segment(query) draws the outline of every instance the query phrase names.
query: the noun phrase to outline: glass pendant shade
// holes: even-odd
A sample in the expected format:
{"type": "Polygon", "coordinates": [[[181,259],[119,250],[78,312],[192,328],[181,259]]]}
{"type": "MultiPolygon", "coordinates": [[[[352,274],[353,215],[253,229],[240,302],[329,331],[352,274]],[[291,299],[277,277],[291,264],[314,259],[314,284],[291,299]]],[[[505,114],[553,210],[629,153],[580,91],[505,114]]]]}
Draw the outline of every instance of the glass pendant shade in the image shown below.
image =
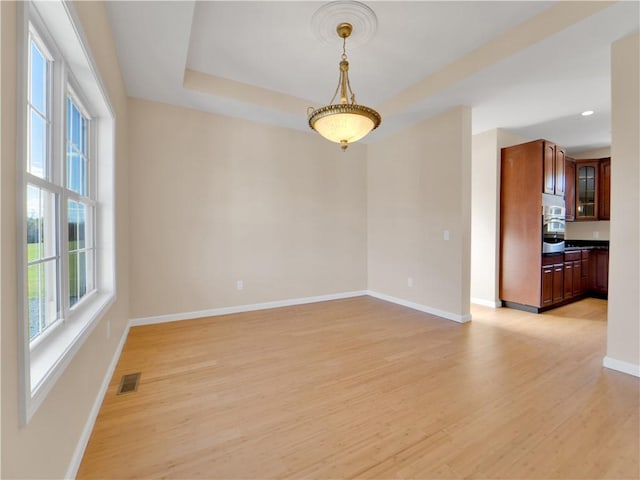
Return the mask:
{"type": "Polygon", "coordinates": [[[346,144],[358,141],[364,137],[380,124],[380,117],[374,110],[360,105],[348,104],[332,105],[315,110],[309,119],[310,126],[326,139],[336,143],[346,144]]]}
{"type": "Polygon", "coordinates": [[[336,92],[329,105],[316,109],[310,108],[308,114],[309,126],[325,138],[333,142],[341,144],[342,149],[346,150],[349,144],[360,140],[381,124],[381,117],[378,112],[368,107],[355,103],[355,96],[351,89],[348,76],[349,65],[346,54],[346,38],[351,34],[352,26],[346,23],[341,23],[337,28],[338,35],[343,39],[343,52],[340,64],[340,75],[336,92]],[[332,103],[340,91],[340,103],[332,103]]]}

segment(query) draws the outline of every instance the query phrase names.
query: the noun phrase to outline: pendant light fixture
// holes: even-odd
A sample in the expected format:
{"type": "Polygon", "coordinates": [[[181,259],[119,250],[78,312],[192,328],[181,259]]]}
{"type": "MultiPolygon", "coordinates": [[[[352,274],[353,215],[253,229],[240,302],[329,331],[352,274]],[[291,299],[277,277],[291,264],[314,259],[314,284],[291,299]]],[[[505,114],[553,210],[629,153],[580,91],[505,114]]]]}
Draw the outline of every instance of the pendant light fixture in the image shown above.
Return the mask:
{"type": "Polygon", "coordinates": [[[351,88],[348,75],[349,65],[346,53],[346,39],[351,35],[353,28],[350,23],[343,22],[338,25],[336,29],[338,36],[343,39],[343,51],[339,65],[339,82],[333,97],[328,105],[315,109],[308,107],[308,121],[311,128],[330,141],[341,144],[342,151],[347,149],[348,145],[361,139],[379,126],[382,120],[380,114],[373,109],[356,103],[355,96],[351,88]],[[340,92],[340,103],[333,103],[339,92],[340,92]]]}

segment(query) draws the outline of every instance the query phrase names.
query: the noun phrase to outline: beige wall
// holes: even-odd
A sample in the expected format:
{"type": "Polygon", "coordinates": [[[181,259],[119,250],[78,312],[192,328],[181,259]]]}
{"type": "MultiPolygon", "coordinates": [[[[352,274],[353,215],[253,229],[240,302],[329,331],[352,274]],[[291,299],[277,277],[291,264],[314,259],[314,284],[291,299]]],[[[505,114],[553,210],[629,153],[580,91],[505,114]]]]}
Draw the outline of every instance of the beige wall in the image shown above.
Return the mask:
{"type": "Polygon", "coordinates": [[[603,158],[611,156],[611,146],[602,148],[580,152],[581,153],[569,154],[568,156],[575,159],[596,159],[603,158]]]}
{"type": "Polygon", "coordinates": [[[608,319],[607,342],[607,357],[615,361],[621,361],[635,368],[636,375],[640,375],[640,196],[639,192],[640,178],[640,117],[638,107],[640,103],[640,35],[636,33],[612,44],[612,141],[610,254],[608,319]]]}
{"type": "MultiPolygon", "coordinates": [[[[581,221],[579,222],[567,222],[565,235],[567,240],[590,240],[594,239],[601,240],[610,240],[610,221],[595,221],[585,222],[581,221]]],[[[570,155],[573,159],[597,159],[611,156],[611,148],[608,147],[599,149],[582,152],[570,155]]]]}
{"type": "Polygon", "coordinates": [[[368,231],[369,253],[368,282],[370,290],[461,317],[469,316],[471,144],[470,123],[470,110],[465,107],[457,107],[429,120],[378,141],[368,146],[368,231]],[[444,240],[444,230],[450,231],[450,240],[444,240]],[[408,277],[413,278],[413,287],[408,287],[408,277]]]}
{"type": "Polygon", "coordinates": [[[610,221],[580,221],[578,222],[567,222],[565,236],[566,240],[610,240],[610,221]]]}
{"type": "Polygon", "coordinates": [[[490,306],[499,306],[499,281],[500,179],[501,148],[527,142],[529,140],[502,129],[494,129],[472,136],[472,167],[471,220],[472,225],[471,242],[471,302],[490,306]]]}
{"type": "MultiPolygon", "coordinates": [[[[3,137],[4,133],[2,127],[3,123],[2,119],[4,115],[2,108],[3,103],[2,99],[4,92],[2,89],[3,83],[2,79],[4,70],[3,63],[3,58],[2,47],[3,41],[2,8],[0,5],[0,186],[3,185],[2,179],[3,177],[3,168],[1,160],[5,154],[3,147],[3,137]]],[[[2,327],[3,309],[1,305],[3,305],[3,291],[2,287],[4,274],[3,265],[3,258],[5,258],[5,250],[3,247],[3,238],[6,233],[1,225],[5,223],[0,221],[0,360],[2,357],[2,327]]],[[[0,363],[0,478],[2,475],[2,414],[2,372],[0,363]]],[[[0,219],[4,218],[2,194],[0,190],[0,219]]]]}
{"type": "Polygon", "coordinates": [[[367,286],[366,176],[365,146],[355,144],[343,153],[338,146],[314,135],[142,100],[129,99],[131,253],[131,318],[200,311],[214,308],[362,290],[367,286]],[[236,280],[244,281],[244,290],[236,290],[236,280]]]}
{"type": "Polygon", "coordinates": [[[128,316],[128,276],[127,153],[126,146],[127,124],[126,99],[105,10],[103,3],[79,3],[74,5],[84,28],[90,47],[115,111],[117,120],[116,177],[117,302],[108,312],[81,349],[26,427],[18,427],[18,373],[16,284],[16,231],[18,220],[16,216],[16,144],[15,140],[16,102],[16,3],[0,2],[2,25],[1,57],[2,63],[2,98],[1,217],[0,247],[2,254],[0,283],[2,299],[0,314],[2,338],[1,392],[2,396],[2,468],[0,478],[62,478],[66,473],[83,428],[126,324],[128,316]],[[111,339],[106,339],[106,321],[111,323],[111,339]]]}
{"type": "Polygon", "coordinates": [[[497,280],[498,250],[497,252],[499,225],[498,221],[499,209],[499,150],[497,146],[497,128],[472,136],[471,239],[471,285],[470,294],[472,303],[478,303],[490,306],[497,306],[497,295],[498,289],[497,280]]]}

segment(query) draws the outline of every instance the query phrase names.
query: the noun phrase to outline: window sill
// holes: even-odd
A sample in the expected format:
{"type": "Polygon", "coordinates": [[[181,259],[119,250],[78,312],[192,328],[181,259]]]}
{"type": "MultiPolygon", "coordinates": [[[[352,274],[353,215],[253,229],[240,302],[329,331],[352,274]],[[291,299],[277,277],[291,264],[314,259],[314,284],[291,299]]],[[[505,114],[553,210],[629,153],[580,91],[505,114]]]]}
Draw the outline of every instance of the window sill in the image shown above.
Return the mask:
{"type": "Polygon", "coordinates": [[[27,403],[25,423],[26,424],[69,364],[74,355],[80,348],[103,316],[115,301],[115,294],[111,292],[98,292],[85,302],[83,302],[82,309],[76,312],[73,318],[56,327],[45,340],[32,349],[30,360],[31,399],[27,403]]]}

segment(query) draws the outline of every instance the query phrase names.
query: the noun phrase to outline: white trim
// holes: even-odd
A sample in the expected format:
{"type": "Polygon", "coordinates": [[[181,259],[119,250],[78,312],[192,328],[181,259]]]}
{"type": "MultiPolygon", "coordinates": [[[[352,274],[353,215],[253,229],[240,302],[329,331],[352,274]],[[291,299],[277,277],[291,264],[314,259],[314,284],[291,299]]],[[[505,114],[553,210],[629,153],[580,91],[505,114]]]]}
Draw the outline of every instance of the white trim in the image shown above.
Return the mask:
{"type": "MultiPolygon", "coordinates": [[[[25,186],[27,175],[24,161],[27,157],[27,112],[25,107],[28,97],[27,87],[29,62],[28,58],[29,18],[28,5],[20,2],[17,6],[17,30],[18,34],[16,63],[17,67],[17,98],[16,149],[16,217],[19,221],[19,226],[16,230],[17,240],[17,255],[16,267],[17,287],[16,291],[19,322],[28,317],[28,303],[22,293],[27,291],[27,277],[24,259],[28,258],[26,240],[27,236],[26,217],[27,207],[25,186]]],[[[19,417],[21,426],[27,424],[28,408],[31,394],[29,331],[20,324],[18,328],[19,354],[18,364],[19,386],[19,417]]]]}
{"type": "Polygon", "coordinates": [[[130,326],[139,326],[200,318],[261,310],[305,304],[367,295],[367,291],[362,290],[308,297],[280,300],[261,303],[216,308],[206,310],[147,317],[134,318],[129,321],[130,326]]]}
{"type": "Polygon", "coordinates": [[[603,366],[607,368],[637,377],[640,377],[640,364],[634,364],[627,362],[615,359],[606,355],[603,359],[603,366]]]}
{"type": "Polygon", "coordinates": [[[463,315],[456,314],[406,300],[369,290],[367,293],[370,296],[393,303],[395,303],[403,306],[434,315],[460,323],[465,323],[471,320],[471,314],[463,315]]]}
{"type": "Polygon", "coordinates": [[[470,303],[474,304],[488,307],[493,308],[501,308],[502,306],[502,302],[500,301],[494,301],[482,299],[480,298],[473,297],[470,299],[470,303]]]}
{"type": "Polygon", "coordinates": [[[91,435],[105,395],[127,339],[130,327],[128,322],[122,335],[105,375],[101,386],[96,397],[78,442],[65,476],[66,479],[75,479],[91,435]]]}
{"type": "MultiPolygon", "coordinates": [[[[52,136],[58,140],[66,125],[66,117],[55,113],[65,111],[66,86],[69,82],[81,103],[81,107],[89,110],[96,130],[100,130],[99,136],[104,139],[99,151],[92,150],[94,166],[98,162],[101,192],[95,182],[91,194],[94,207],[94,253],[94,272],[100,272],[94,279],[96,292],[71,310],[64,307],[67,299],[59,299],[59,306],[63,323],[39,345],[29,345],[28,304],[26,300],[26,233],[24,188],[31,176],[25,172],[26,138],[26,108],[18,108],[17,151],[18,192],[17,209],[21,227],[18,231],[18,305],[22,319],[19,332],[20,350],[19,370],[20,380],[20,425],[26,425],[81,346],[116,299],[115,224],[114,214],[115,196],[115,120],[112,105],[88,46],[88,42],[72,4],[60,0],[55,2],[26,2],[18,7],[18,67],[20,105],[26,106],[27,90],[24,85],[28,64],[28,43],[31,21],[53,58],[51,101],[64,99],[51,107],[52,136]],[[75,33],[74,41],[70,41],[70,32],[75,33]],[[67,73],[65,78],[64,70],[71,67],[67,73]]],[[[65,194],[63,168],[54,168],[53,164],[63,164],[64,157],[59,157],[50,167],[53,177],[36,182],[57,195],[59,217],[58,258],[63,277],[58,276],[59,287],[63,289],[69,273],[65,271],[66,243],[65,194]]],[[[64,150],[61,145],[50,145],[51,155],[62,154],[64,150]]],[[[94,139],[89,145],[97,145],[94,132],[89,129],[94,139]]]]}

